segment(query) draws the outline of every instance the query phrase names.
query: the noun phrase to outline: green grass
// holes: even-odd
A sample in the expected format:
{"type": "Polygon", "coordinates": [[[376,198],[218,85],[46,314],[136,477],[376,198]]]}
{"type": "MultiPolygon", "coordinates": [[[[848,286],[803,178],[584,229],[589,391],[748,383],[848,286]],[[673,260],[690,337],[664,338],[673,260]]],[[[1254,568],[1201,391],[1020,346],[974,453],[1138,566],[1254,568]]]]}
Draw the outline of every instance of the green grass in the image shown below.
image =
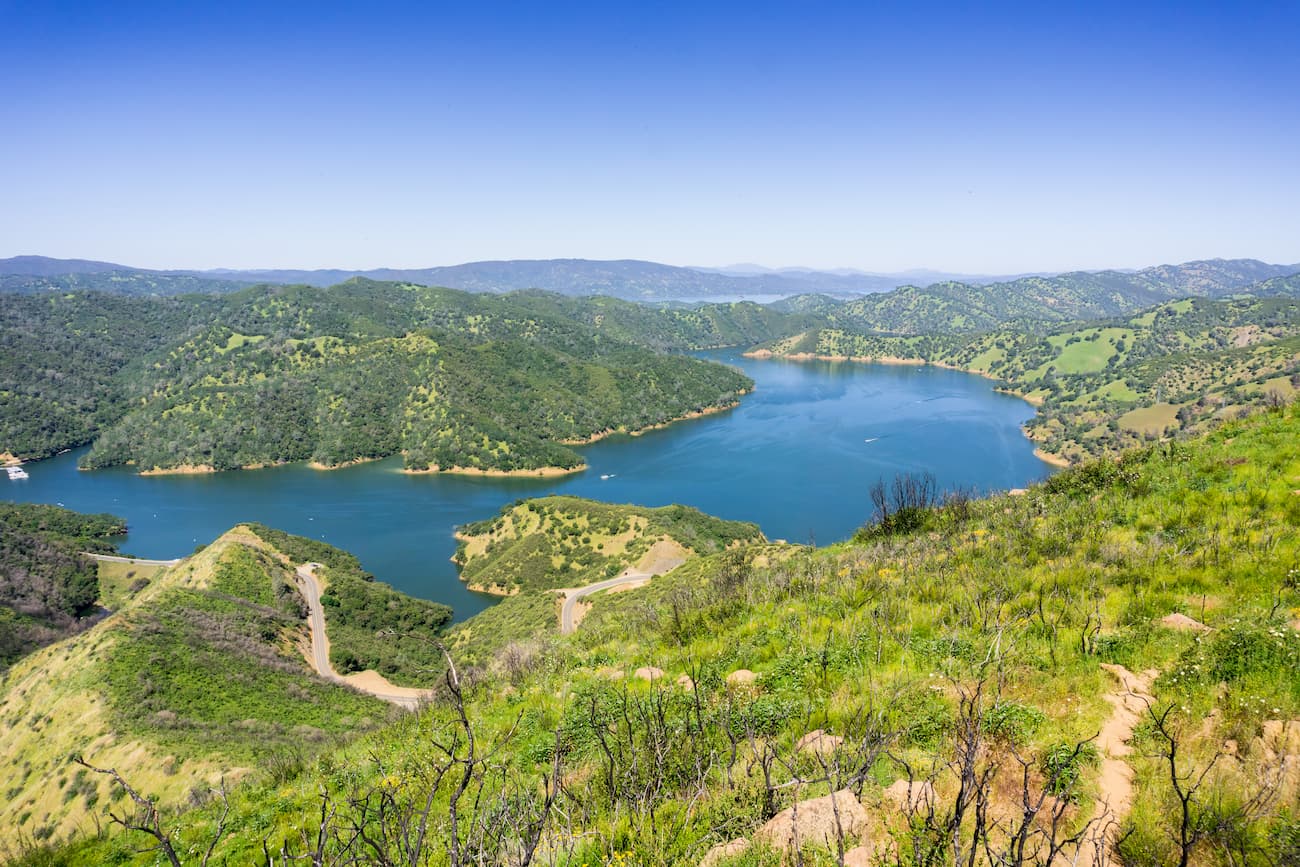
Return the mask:
{"type": "MultiPolygon", "coordinates": [[[[1117,328],[1098,328],[1075,333],[1068,336],[1060,335],[1049,338],[1049,342],[1058,349],[1058,354],[1050,364],[1058,373],[1067,374],[1094,373],[1103,370],[1113,356],[1123,361],[1124,354],[1118,351],[1117,346],[1120,341],[1132,341],[1133,334],[1132,330],[1117,328]]],[[[1039,372],[1045,373],[1046,364],[1039,372]]]]}
{"type": "Polygon", "coordinates": [[[165,571],[166,567],[158,566],[143,566],[135,564],[106,561],[99,561],[98,566],[98,574],[101,604],[111,610],[116,610],[126,604],[135,594],[155,580],[165,571]]]}
{"type": "Polygon", "coordinates": [[[316,577],[323,582],[322,605],[330,642],[330,658],[335,670],[343,674],[372,669],[399,685],[427,686],[437,682],[445,665],[436,641],[453,616],[451,607],[402,594],[363,570],[355,556],[320,541],[291,535],[257,523],[247,526],[291,562],[280,569],[277,587],[287,586],[289,569],[311,561],[323,565],[316,577]]]}
{"type": "Polygon", "coordinates": [[[1132,410],[1119,417],[1118,422],[1122,428],[1144,434],[1162,435],[1168,428],[1177,426],[1177,420],[1176,416],[1179,409],[1178,405],[1163,403],[1153,405],[1132,410]]]}

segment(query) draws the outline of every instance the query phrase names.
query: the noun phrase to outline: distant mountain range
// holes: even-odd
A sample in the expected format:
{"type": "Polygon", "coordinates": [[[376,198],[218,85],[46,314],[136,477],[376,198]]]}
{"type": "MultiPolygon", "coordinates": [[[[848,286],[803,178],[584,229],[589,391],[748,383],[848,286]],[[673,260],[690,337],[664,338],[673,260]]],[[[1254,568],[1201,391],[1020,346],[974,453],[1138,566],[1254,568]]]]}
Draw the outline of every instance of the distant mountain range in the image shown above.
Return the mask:
{"type": "Polygon", "coordinates": [[[604,295],[633,300],[709,299],[743,296],[870,295],[904,287],[996,287],[995,294],[1038,296],[1062,288],[1095,296],[1104,312],[1111,308],[1104,299],[1115,299],[1118,310],[1140,306],[1171,297],[1226,295],[1259,282],[1300,272],[1300,265],[1277,265],[1249,259],[1214,259],[1128,271],[1113,270],[1046,275],[987,276],[920,270],[889,274],[841,269],[830,271],[796,268],[774,270],[747,264],[718,268],[679,267],[639,260],[602,261],[578,259],[484,261],[423,269],[319,270],[149,270],[101,261],[20,256],[0,260],[0,291],[23,292],[96,290],[135,295],[165,295],[227,292],[258,283],[334,285],[355,277],[488,292],[542,289],[575,296],[604,295]]]}

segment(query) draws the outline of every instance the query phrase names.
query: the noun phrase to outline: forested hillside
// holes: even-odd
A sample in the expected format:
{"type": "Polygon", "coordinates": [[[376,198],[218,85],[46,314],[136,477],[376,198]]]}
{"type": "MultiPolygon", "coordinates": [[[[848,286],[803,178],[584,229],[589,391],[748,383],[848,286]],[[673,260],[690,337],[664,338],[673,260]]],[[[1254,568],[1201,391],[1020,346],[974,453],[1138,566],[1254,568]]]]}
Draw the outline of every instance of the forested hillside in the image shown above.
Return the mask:
{"type": "Polygon", "coordinates": [[[508,471],[579,467],[582,458],[564,443],[618,430],[634,430],[732,403],[752,384],[730,368],[657,352],[608,336],[568,315],[557,296],[489,296],[355,280],[327,291],[308,287],[258,287],[219,298],[136,299],[87,293],[44,296],[0,295],[4,359],[0,375],[0,450],[30,459],[96,439],[88,467],[131,462],[143,469],[194,465],[218,469],[295,460],[314,460],[327,467],[402,452],[408,467],[508,471]]]}
{"type": "MultiPolygon", "coordinates": [[[[1300,618],[1299,412],[1276,410],[1225,424],[1207,439],[1149,447],[1064,472],[1021,496],[935,502],[906,480],[881,487],[884,510],[854,541],[819,550],[740,547],[694,560],[642,588],[600,599],[574,636],[538,636],[532,651],[449,675],[430,708],[286,776],[254,775],[224,803],[164,815],[167,843],[178,850],[201,851],[214,841],[217,859],[264,864],[267,852],[331,865],[359,861],[448,864],[450,852],[497,864],[774,865],[779,863],[998,864],[1099,863],[1103,851],[1125,865],[1272,865],[1292,863],[1300,852],[1300,618]],[[402,831],[427,819],[427,832],[417,838],[402,831]]],[[[94,864],[124,860],[150,838],[116,831],[58,850],[59,863],[94,864]]]]}
{"type": "Polygon", "coordinates": [[[198,323],[210,320],[219,308],[214,300],[201,298],[143,300],[102,294],[82,292],[39,296],[0,295],[0,450],[24,458],[40,458],[89,441],[97,432],[120,418],[126,410],[125,368],[147,354],[169,344],[198,323]]]}
{"type": "Polygon", "coordinates": [[[152,359],[128,386],[129,413],[99,436],[84,465],[91,467],[130,463],[143,469],[197,466],[222,469],[308,459],[326,467],[402,453],[407,468],[517,472],[580,467],[581,455],[564,445],[616,430],[634,430],[733,403],[752,383],[730,368],[612,341],[570,319],[506,298],[355,280],[332,289],[266,287],[233,295],[219,325],[210,327],[152,359]]]}
{"type": "Polygon", "coordinates": [[[113,538],[125,532],[125,523],[112,515],[82,515],[56,506],[0,503],[0,671],[27,653],[90,626],[100,592],[96,562],[82,552],[113,552],[113,538]]]}

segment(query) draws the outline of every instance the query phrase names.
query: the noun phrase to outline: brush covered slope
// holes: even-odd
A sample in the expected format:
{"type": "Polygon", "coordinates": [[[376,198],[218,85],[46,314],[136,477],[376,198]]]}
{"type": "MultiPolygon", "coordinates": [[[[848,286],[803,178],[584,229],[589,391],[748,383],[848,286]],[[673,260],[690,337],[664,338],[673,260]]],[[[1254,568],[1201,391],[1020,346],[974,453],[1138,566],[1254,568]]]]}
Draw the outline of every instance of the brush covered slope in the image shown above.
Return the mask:
{"type": "MultiPolygon", "coordinates": [[[[372,731],[397,713],[391,705],[315,675],[303,654],[308,637],[303,603],[295,586],[294,566],[310,559],[324,564],[327,589],[339,603],[327,609],[326,624],[334,656],[345,673],[383,657],[380,669],[398,682],[417,684],[440,657],[428,640],[390,640],[381,651],[373,622],[434,637],[451,616],[447,607],[405,597],[361,572],[352,557],[319,543],[255,526],[235,528],[177,566],[165,569],[103,563],[112,576],[100,581],[101,600],[114,606],[112,615],[68,639],[29,654],[12,664],[0,684],[0,775],[6,780],[0,815],[9,855],[19,843],[86,833],[116,794],[108,779],[68,764],[71,754],[117,769],[164,805],[174,808],[225,780],[231,784],[249,774],[290,775],[311,755],[362,732],[372,731]]],[[[37,550],[39,560],[61,566],[63,551],[37,550]]],[[[73,516],[95,529],[103,522],[97,517],[73,516]]]]}
{"type": "Polygon", "coordinates": [[[1025,426],[1046,452],[1071,461],[1114,452],[1170,431],[1196,431],[1219,418],[1293,395],[1300,366],[1300,301],[1282,298],[1242,298],[1229,300],[1185,299],[1162,304],[1128,317],[1073,324],[1040,331],[1014,326],[972,336],[945,334],[906,336],[863,333],[839,328],[814,330],[769,343],[753,351],[760,355],[942,364],[992,377],[1010,391],[1024,396],[1039,408],[1039,414],[1025,426]]]}
{"type": "MultiPolygon", "coordinates": [[[[1293,863],[1300,850],[1300,485],[1300,414],[1276,411],[1225,423],[1207,438],[1148,447],[1061,473],[1024,495],[949,501],[913,514],[914,521],[875,523],[853,541],[818,550],[740,546],[692,561],[638,590],[599,599],[577,633],[527,656],[505,656],[487,667],[462,667],[426,710],[311,763],[295,779],[248,783],[234,791],[215,851],[227,863],[263,863],[267,851],[326,863],[667,864],[776,865],[800,848],[803,864],[826,865],[877,857],[890,864],[991,864],[1080,863],[1250,865],[1293,863]]],[[[68,864],[127,863],[146,837],[117,832],[38,856],[68,864]]],[[[165,817],[175,847],[200,852],[217,834],[220,804],[165,817]]]]}
{"type": "Polygon", "coordinates": [[[82,552],[112,553],[115,549],[113,538],[125,532],[125,522],[111,515],[82,515],[56,506],[0,503],[0,671],[23,655],[92,625],[100,594],[96,562],[82,552]]]}
{"type": "Polygon", "coordinates": [[[205,325],[127,373],[125,415],[101,431],[84,463],[88,468],[130,463],[142,469],[208,468],[216,470],[307,459],[328,467],[402,453],[409,470],[456,469],[505,472],[579,468],[582,456],[564,444],[615,430],[636,430],[735,402],[753,383],[731,368],[609,340],[580,323],[505,298],[356,280],[325,291],[308,287],[260,287],[224,297],[218,324],[205,325]]]}
{"type": "Polygon", "coordinates": [[[765,540],[756,524],[719,519],[682,505],[655,508],[608,504],[574,497],[552,496],[513,503],[493,518],[458,529],[459,548],[453,557],[470,589],[506,596],[506,600],[448,631],[448,643],[459,659],[471,664],[488,664],[509,646],[512,653],[533,653],[535,644],[558,634],[560,597],[555,590],[574,589],[623,576],[649,577],[667,573],[693,558],[714,554],[735,546],[758,544],[765,540]]]}

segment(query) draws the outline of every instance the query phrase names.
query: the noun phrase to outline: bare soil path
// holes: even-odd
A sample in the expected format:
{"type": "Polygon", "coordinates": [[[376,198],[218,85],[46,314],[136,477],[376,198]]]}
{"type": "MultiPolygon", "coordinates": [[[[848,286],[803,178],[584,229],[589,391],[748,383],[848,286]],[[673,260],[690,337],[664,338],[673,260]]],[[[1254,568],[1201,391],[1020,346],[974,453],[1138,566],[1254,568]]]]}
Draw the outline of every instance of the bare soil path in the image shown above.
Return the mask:
{"type": "Polygon", "coordinates": [[[429,695],[429,691],[393,685],[377,672],[369,670],[348,675],[339,675],[332,667],[321,599],[321,586],[314,572],[321,564],[308,563],[297,567],[296,572],[300,589],[309,609],[309,623],[311,638],[311,652],[309,658],[318,674],[328,680],[349,686],[383,700],[413,710],[429,695]]]}
{"type": "Polygon", "coordinates": [[[1126,759],[1133,752],[1130,743],[1136,726],[1154,700],[1151,694],[1152,683],[1159,673],[1151,669],[1135,675],[1123,666],[1104,663],[1100,666],[1117,680],[1117,689],[1103,697],[1112,707],[1112,713],[1103,726],[1097,739],[1097,747],[1101,755],[1101,770],[1098,780],[1098,793],[1093,815],[1104,827],[1103,845],[1099,848],[1084,849],[1078,863],[1095,867],[1119,862],[1114,850],[1120,826],[1131,810],[1134,794],[1132,768],[1126,759]]]}

